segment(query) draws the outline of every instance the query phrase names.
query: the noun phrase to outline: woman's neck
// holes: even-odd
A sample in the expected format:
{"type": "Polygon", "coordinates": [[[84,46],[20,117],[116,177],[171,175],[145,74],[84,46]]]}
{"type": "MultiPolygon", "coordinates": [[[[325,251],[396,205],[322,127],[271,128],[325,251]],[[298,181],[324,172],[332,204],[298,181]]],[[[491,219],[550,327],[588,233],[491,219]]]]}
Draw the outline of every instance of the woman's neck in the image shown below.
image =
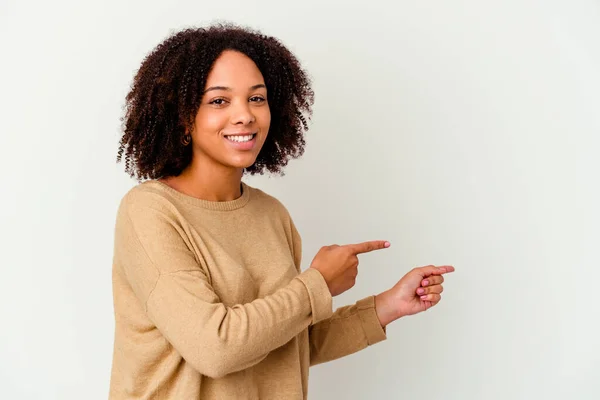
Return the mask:
{"type": "Polygon", "coordinates": [[[241,180],[243,173],[243,168],[234,169],[220,165],[195,165],[192,162],[181,174],[175,177],[169,177],[159,180],[174,189],[187,195],[204,200],[219,202],[235,200],[241,196],[241,180]]]}

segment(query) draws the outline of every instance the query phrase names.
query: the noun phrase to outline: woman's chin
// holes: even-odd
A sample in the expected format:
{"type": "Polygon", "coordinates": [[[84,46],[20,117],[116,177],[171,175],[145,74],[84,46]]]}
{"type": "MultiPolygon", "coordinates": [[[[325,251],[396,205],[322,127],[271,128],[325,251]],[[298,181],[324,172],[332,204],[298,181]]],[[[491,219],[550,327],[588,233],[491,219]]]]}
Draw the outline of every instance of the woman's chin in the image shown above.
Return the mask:
{"type": "Polygon", "coordinates": [[[225,163],[232,168],[236,168],[241,169],[247,168],[251,166],[255,163],[257,157],[255,156],[247,156],[245,157],[237,157],[227,160],[229,162],[225,163]]]}

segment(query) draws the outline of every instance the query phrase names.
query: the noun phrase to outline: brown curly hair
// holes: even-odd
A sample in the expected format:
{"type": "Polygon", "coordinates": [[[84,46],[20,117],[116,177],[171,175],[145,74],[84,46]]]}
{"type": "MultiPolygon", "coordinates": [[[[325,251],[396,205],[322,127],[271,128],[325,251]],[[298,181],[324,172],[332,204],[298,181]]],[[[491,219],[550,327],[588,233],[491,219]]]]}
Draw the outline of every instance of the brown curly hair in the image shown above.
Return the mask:
{"type": "Polygon", "coordinates": [[[251,174],[262,174],[266,171],[283,174],[282,169],[291,158],[297,158],[303,154],[305,145],[304,132],[308,129],[307,118],[311,117],[314,98],[310,79],[295,56],[276,38],[264,35],[258,31],[228,23],[220,23],[203,28],[188,28],[171,35],[147,55],[136,74],[130,91],[126,97],[125,114],[121,119],[124,133],[121,139],[117,157],[119,163],[125,154],[125,171],[138,180],[160,178],[179,175],[189,164],[192,158],[192,148],[182,144],[181,138],[192,129],[195,117],[201,102],[208,74],[217,58],[226,50],[239,51],[252,59],[263,75],[269,96],[268,101],[271,113],[271,125],[265,142],[254,164],[245,170],[251,174]]]}

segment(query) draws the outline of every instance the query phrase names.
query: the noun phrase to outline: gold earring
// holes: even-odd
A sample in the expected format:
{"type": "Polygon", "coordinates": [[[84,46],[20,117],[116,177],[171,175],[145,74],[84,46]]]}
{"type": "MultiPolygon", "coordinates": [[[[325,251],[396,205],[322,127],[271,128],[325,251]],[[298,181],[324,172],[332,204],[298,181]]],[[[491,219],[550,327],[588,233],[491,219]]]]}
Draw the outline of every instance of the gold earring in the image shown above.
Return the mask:
{"type": "Polygon", "coordinates": [[[181,140],[183,145],[186,146],[190,144],[192,139],[190,134],[184,134],[181,140]]]}

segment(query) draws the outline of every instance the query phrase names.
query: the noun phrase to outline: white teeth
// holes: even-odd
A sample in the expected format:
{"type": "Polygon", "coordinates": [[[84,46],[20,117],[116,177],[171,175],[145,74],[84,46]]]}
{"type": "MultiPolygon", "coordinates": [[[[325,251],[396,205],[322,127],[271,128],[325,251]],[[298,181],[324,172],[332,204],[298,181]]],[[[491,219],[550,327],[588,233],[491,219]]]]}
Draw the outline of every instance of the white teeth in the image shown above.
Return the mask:
{"type": "Polygon", "coordinates": [[[245,135],[243,136],[226,136],[227,139],[232,141],[239,142],[246,142],[252,140],[252,139],[254,135],[245,135]]]}

